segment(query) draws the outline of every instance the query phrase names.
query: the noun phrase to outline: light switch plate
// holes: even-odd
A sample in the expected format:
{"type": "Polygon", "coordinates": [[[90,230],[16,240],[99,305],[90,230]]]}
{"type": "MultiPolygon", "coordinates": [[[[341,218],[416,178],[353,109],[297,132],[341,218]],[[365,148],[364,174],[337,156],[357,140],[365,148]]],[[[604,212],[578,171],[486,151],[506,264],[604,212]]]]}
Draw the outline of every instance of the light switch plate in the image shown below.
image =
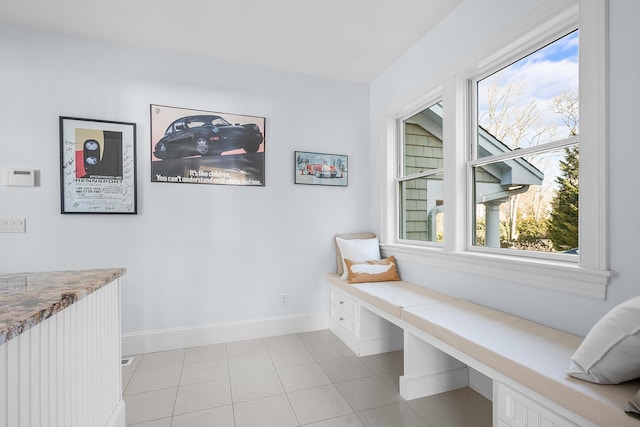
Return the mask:
{"type": "Polygon", "coordinates": [[[0,218],[0,233],[22,233],[26,232],[26,218],[0,218]]]}

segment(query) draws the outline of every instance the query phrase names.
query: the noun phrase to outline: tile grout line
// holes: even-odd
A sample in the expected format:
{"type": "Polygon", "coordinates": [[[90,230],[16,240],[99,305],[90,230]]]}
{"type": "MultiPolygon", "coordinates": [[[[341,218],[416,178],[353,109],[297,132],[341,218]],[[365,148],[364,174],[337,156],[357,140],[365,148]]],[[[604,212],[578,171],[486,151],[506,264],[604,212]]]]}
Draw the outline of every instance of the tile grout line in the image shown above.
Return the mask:
{"type": "MultiPolygon", "coordinates": [[[[310,424],[354,416],[353,421],[357,420],[362,426],[367,426],[363,414],[374,409],[389,407],[398,405],[404,413],[408,408],[407,414],[411,414],[424,423],[427,427],[431,426],[430,422],[417,411],[421,406],[416,407],[400,396],[393,383],[397,373],[403,374],[396,356],[382,358],[364,359],[354,354],[347,355],[342,351],[321,351],[317,355],[310,351],[312,347],[318,348],[320,344],[330,350],[336,339],[328,340],[322,335],[314,335],[304,338],[299,334],[295,334],[298,340],[288,340],[274,341],[271,349],[267,344],[267,339],[261,338],[259,342],[265,350],[271,367],[267,372],[275,372],[277,383],[285,396],[288,408],[294,416],[290,419],[297,426],[302,426],[301,420],[292,403],[290,394],[300,391],[331,385],[344,402],[351,412],[346,414],[329,416],[320,420],[315,420],[310,424]],[[341,390],[337,385],[367,378],[374,378],[381,383],[395,395],[400,397],[396,402],[390,402],[357,412],[353,406],[347,399],[345,393],[352,388],[341,390]],[[286,391],[283,377],[276,366],[274,355],[284,361],[283,370],[300,366],[311,365],[319,367],[318,374],[323,373],[330,381],[325,385],[308,386],[299,390],[286,391]],[[359,360],[371,373],[361,377],[349,379],[348,371],[342,376],[338,370],[338,377],[347,378],[336,381],[327,373],[332,361],[337,361],[352,358],[359,360]],[[292,354],[290,358],[281,359],[280,356],[290,352],[308,353],[311,357],[308,361],[306,356],[302,358],[292,354]],[[326,356],[336,357],[321,361],[317,359],[326,356]],[[298,363],[303,360],[307,361],[309,363],[298,363]],[[322,362],[327,362],[323,367],[322,362]],[[318,339],[322,342],[314,342],[318,339]],[[289,366],[289,362],[294,364],[289,366]]],[[[279,396],[280,394],[254,398],[243,402],[234,402],[234,394],[231,380],[230,357],[230,350],[226,343],[222,343],[224,352],[194,354],[196,363],[201,363],[212,360],[221,360],[220,356],[226,356],[224,370],[220,369],[219,374],[226,372],[227,388],[230,398],[232,426],[237,426],[238,419],[236,409],[237,404],[260,400],[265,398],[279,396]],[[218,358],[209,359],[214,353],[218,358]],[[202,356],[206,360],[198,360],[202,356]]],[[[164,420],[162,426],[167,420],[172,427],[177,416],[207,411],[213,408],[203,408],[183,414],[176,414],[177,402],[182,386],[181,382],[187,369],[186,362],[189,356],[189,348],[184,348],[179,358],[175,359],[180,366],[176,391],[173,402],[173,407],[170,416],[150,419],[143,422],[164,420]]],[[[130,378],[124,390],[129,388],[135,375],[144,371],[143,361],[145,354],[139,355],[138,362],[130,373],[130,378]]],[[[193,370],[194,378],[198,376],[202,367],[193,370]]],[[[140,391],[140,393],[148,393],[156,390],[140,391]]],[[[214,408],[221,408],[227,405],[214,406],[214,408]]],[[[207,371],[202,371],[203,376],[208,375],[207,371]]],[[[245,347],[244,351],[251,350],[251,347],[245,347]]],[[[150,362],[155,363],[155,359],[151,358],[150,362]]],[[[275,386],[276,382],[270,383],[275,386]]],[[[133,423],[132,427],[138,425],[133,423]]]]}
{"type": "Polygon", "coordinates": [[[175,400],[174,400],[170,423],[171,424],[173,424],[173,420],[177,403],[177,399],[179,395],[180,391],[181,382],[182,376],[182,374],[184,370],[184,364],[186,357],[187,350],[185,349],[184,348],[184,353],[182,358],[182,362],[180,368],[180,374],[178,378],[178,382],[176,392],[175,400]]]}
{"type": "Polygon", "coordinates": [[[296,427],[302,426],[299,418],[294,409],[290,399],[289,394],[286,390],[283,383],[277,368],[275,366],[271,353],[270,353],[268,348],[267,347],[267,351],[272,364],[274,365],[274,369],[279,382],[282,387],[283,392],[286,399],[288,403],[296,422],[296,427]]]}
{"type": "MultiPolygon", "coordinates": [[[[364,421],[360,418],[354,409],[339,389],[339,388],[335,386],[336,382],[332,379],[330,375],[316,358],[308,347],[306,343],[304,343],[308,350],[312,355],[312,356],[320,368],[327,376],[331,382],[330,383],[342,398],[349,407],[358,420],[364,425],[364,421]]],[[[336,418],[340,418],[341,416],[340,416],[329,418],[324,421],[336,418]]],[[[337,360],[342,358],[332,359],[333,360],[337,360]]],[[[342,415],[343,417],[347,415],[342,415]]]]}

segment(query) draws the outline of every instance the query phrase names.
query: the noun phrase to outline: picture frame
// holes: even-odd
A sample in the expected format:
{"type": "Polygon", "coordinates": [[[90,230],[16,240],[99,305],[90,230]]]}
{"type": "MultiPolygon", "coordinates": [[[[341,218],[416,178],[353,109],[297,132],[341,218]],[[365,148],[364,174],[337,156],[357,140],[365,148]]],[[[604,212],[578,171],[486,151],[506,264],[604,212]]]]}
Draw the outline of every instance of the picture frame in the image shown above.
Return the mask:
{"type": "Polygon", "coordinates": [[[294,184],[335,186],[348,187],[348,155],[322,153],[302,151],[294,151],[294,184]]]}
{"type": "Polygon", "coordinates": [[[136,140],[136,123],[59,116],[60,138],[60,164],[61,214],[137,214],[136,140]]]}
{"type": "Polygon", "coordinates": [[[265,186],[265,154],[266,142],[265,117],[207,111],[151,104],[150,109],[151,133],[151,182],[247,186],[265,186]]]}

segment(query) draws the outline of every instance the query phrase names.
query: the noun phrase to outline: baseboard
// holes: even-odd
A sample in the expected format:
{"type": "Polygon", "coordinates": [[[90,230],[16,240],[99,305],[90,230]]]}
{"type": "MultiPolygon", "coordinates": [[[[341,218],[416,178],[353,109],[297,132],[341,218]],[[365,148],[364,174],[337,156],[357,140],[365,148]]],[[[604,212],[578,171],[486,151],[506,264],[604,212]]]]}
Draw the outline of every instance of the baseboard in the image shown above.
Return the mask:
{"type": "Polygon", "coordinates": [[[303,315],[276,317],[203,325],[197,325],[185,327],[127,333],[122,333],[122,355],[129,355],[177,349],[189,347],[207,345],[297,333],[329,328],[329,319],[328,315],[303,315]]]}
{"type": "Polygon", "coordinates": [[[404,375],[400,377],[400,394],[404,399],[409,400],[415,399],[461,388],[468,386],[468,381],[469,377],[467,367],[456,369],[439,373],[409,378],[404,375]]]}
{"type": "Polygon", "coordinates": [[[399,334],[363,340],[359,340],[349,333],[341,326],[333,320],[329,320],[329,329],[349,347],[356,355],[361,357],[376,354],[384,353],[403,349],[404,337],[402,333],[399,334]]]}
{"type": "Polygon", "coordinates": [[[401,350],[403,350],[404,337],[402,333],[395,335],[360,341],[360,349],[359,356],[365,356],[401,350]]]}

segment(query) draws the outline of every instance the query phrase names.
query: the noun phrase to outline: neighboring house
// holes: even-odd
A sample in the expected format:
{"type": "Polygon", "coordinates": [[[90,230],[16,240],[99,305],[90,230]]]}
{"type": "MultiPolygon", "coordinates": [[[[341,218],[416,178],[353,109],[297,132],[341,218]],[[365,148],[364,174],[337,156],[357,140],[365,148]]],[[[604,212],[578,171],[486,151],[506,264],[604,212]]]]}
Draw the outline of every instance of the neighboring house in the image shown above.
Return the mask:
{"type": "MultiPolygon", "coordinates": [[[[545,175],[525,159],[518,158],[488,165],[476,169],[476,203],[483,205],[486,217],[485,237],[486,247],[500,247],[500,205],[508,201],[511,196],[526,192],[531,185],[541,185],[545,175]]],[[[443,152],[441,107],[435,106],[421,112],[405,122],[404,157],[405,176],[426,170],[443,168],[443,152]]],[[[418,180],[406,190],[405,200],[406,206],[406,214],[403,226],[403,238],[408,240],[427,241],[437,241],[438,232],[442,227],[440,214],[444,211],[442,175],[422,180],[418,180]]],[[[509,152],[511,149],[486,130],[480,126],[479,136],[479,157],[509,152]]]]}

